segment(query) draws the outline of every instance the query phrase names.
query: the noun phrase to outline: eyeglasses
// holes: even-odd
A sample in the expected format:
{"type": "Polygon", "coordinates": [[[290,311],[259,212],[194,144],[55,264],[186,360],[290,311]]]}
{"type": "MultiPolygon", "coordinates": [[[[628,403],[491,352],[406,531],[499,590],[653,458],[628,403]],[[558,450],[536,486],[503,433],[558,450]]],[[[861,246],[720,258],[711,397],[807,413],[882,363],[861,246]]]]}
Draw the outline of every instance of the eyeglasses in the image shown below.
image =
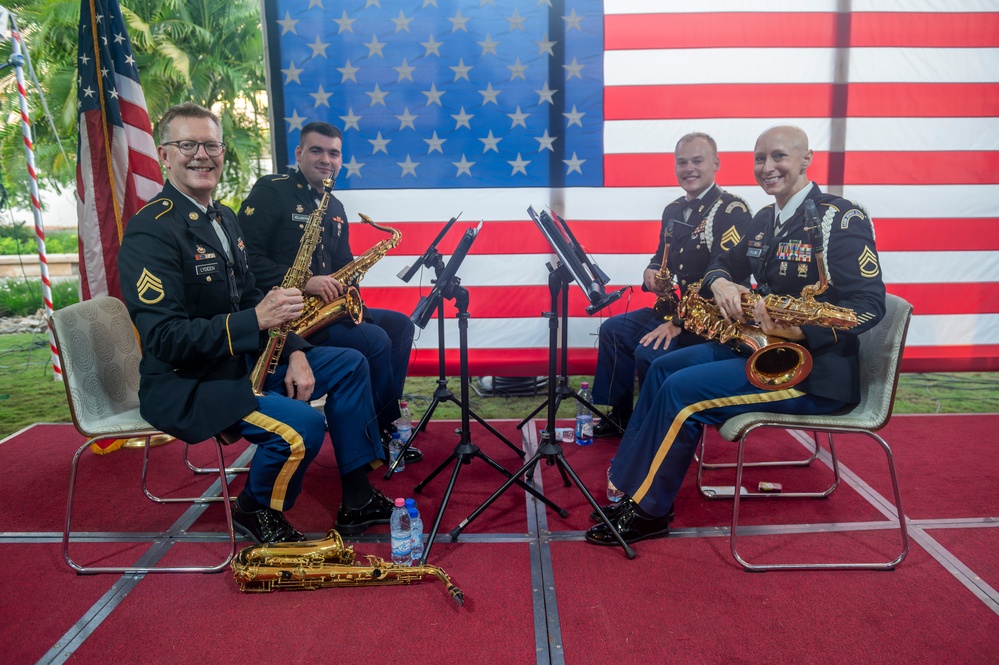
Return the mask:
{"type": "Polygon", "coordinates": [[[172,141],[165,142],[161,145],[175,145],[184,156],[193,156],[197,154],[199,148],[203,146],[207,155],[211,157],[216,157],[221,155],[225,149],[225,143],[210,141],[202,142],[188,140],[172,141]]]}

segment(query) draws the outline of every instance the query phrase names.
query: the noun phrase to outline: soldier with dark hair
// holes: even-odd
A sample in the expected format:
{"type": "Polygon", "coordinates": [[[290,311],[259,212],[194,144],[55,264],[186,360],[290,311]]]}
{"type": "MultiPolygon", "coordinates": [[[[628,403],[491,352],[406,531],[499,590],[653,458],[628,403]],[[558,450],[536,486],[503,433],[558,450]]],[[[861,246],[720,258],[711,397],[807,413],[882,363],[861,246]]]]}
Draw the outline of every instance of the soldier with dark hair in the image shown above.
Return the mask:
{"type": "MultiPolygon", "coordinates": [[[[304,222],[317,207],[325,178],[336,176],[342,165],[342,132],[327,122],[311,122],[303,126],[295,153],[297,166],[288,173],[263,176],[257,181],[239,210],[238,218],[247,238],[250,254],[250,267],[262,289],[279,284],[294,258],[304,229],[304,222]]],[[[379,430],[386,443],[400,414],[399,401],[403,393],[415,328],[407,315],[392,310],[364,308],[364,321],[357,325],[346,316],[309,338],[314,345],[356,349],[367,358],[379,430]]],[[[331,275],[354,260],[349,241],[349,227],[343,204],[333,195],[325,214],[320,239],[312,260],[312,276],[304,292],[328,303],[342,296],[347,287],[331,275]]],[[[410,446],[404,459],[408,463],[422,460],[422,452],[410,446]]]]}

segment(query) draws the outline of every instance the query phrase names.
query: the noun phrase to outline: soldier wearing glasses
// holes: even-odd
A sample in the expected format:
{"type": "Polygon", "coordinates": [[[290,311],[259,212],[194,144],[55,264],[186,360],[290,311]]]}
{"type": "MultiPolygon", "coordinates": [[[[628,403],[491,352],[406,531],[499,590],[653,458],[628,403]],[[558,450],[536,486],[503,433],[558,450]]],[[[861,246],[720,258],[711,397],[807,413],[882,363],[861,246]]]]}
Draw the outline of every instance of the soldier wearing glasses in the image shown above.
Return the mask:
{"type": "Polygon", "coordinates": [[[248,269],[247,251],[234,213],[211,198],[221,172],[225,147],[218,117],[205,108],[189,103],[171,107],[160,121],[161,142],[157,151],[169,179],[161,192],[129,220],[118,259],[123,296],[141,340],[140,391],[141,415],[157,428],[188,442],[199,442],[221,432],[236,434],[257,445],[247,480],[232,515],[237,529],[256,542],[302,541],[305,537],[283,516],[300,494],[305,471],[320,449],[328,430],[333,444],[343,491],[335,526],[342,534],[358,534],[371,525],[388,523],[392,503],[370,485],[366,473],[382,454],[364,356],[354,350],[314,347],[294,335],[289,335],[277,371],[267,379],[262,397],[253,395],[249,374],[266,340],[266,331],[300,315],[304,298],[299,290],[278,288],[262,293],[248,269]],[[312,407],[307,400],[327,394],[323,413],[312,407]]]}

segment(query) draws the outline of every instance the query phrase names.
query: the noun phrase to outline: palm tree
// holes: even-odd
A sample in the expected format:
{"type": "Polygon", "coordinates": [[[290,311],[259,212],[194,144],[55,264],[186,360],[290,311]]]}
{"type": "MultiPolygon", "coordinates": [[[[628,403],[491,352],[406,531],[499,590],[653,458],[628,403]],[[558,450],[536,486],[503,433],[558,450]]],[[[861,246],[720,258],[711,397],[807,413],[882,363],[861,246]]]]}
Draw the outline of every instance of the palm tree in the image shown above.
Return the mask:
{"type": "MultiPolygon", "coordinates": [[[[258,164],[268,142],[263,46],[257,0],[120,0],[139,70],[150,118],[155,121],[171,104],[192,100],[216,111],[222,119],[223,133],[228,149],[219,194],[238,204],[259,172],[258,164]]],[[[80,0],[8,0],[4,3],[16,17],[67,156],[61,153],[36,95],[32,95],[31,114],[34,120],[36,163],[44,183],[66,185],[74,182],[78,123],[76,96],[76,63],[80,0]]],[[[0,116],[0,152],[4,166],[0,181],[16,190],[27,179],[13,75],[8,69],[0,81],[9,107],[0,116]]],[[[0,58],[10,51],[0,44],[0,58]]]]}

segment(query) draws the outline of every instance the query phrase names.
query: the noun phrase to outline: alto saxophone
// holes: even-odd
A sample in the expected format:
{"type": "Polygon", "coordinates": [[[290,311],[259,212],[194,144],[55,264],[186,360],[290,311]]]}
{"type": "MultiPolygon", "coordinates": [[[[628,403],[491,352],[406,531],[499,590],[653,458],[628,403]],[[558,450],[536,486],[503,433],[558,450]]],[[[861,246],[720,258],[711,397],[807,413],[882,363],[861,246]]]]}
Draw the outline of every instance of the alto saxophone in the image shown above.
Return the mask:
{"type": "MultiPolygon", "coordinates": [[[[755,324],[739,322],[728,322],[714,301],[699,296],[701,282],[690,286],[677,307],[685,328],[705,338],[718,341],[749,357],[746,367],[747,377],[754,386],[767,391],[793,387],[805,379],[812,368],[811,354],[802,346],[783,338],[766,334],[755,324]]],[[[752,321],[756,303],[762,300],[770,318],[786,326],[817,325],[841,330],[855,327],[858,322],[856,314],[853,310],[818,301],[814,298],[828,289],[828,284],[820,224],[814,204],[809,198],[805,202],[806,229],[809,234],[819,274],[819,283],[803,287],[800,298],[771,294],[764,296],[754,293],[743,293],[741,297],[741,309],[747,320],[752,321]]]]}
{"type": "Polygon", "coordinates": [[[348,288],[344,295],[325,304],[320,297],[306,296],[302,314],[292,323],[292,331],[306,339],[348,314],[355,323],[361,323],[363,303],[360,298],[356,285],[371,267],[400,242],[402,233],[390,227],[376,224],[366,215],[360,213],[361,221],[378,229],[392,234],[391,238],[379,242],[339,270],[330,275],[348,288]]]}
{"type": "MultiPolygon", "coordinates": [[[[333,176],[323,181],[324,193],[317,208],[310,216],[306,224],[294,262],[283,279],[280,288],[294,288],[304,292],[307,283],[312,276],[310,267],[312,255],[319,240],[323,217],[328,206],[333,186],[333,176]]],[[[264,351],[258,359],[250,375],[253,392],[258,396],[263,395],[263,388],[267,375],[275,372],[282,351],[289,332],[293,332],[293,321],[289,321],[268,330],[268,341],[264,351]]]]}
{"type": "Polygon", "coordinates": [[[324,539],[293,543],[270,543],[263,545],[246,547],[237,553],[230,566],[242,592],[268,592],[278,590],[312,590],[326,587],[391,585],[408,584],[422,580],[427,574],[444,582],[452,599],[459,605],[463,605],[463,592],[455,586],[445,571],[437,566],[429,565],[404,566],[385,561],[373,555],[365,555],[367,565],[356,565],[353,547],[345,546],[339,532],[331,530],[324,539]]]}

